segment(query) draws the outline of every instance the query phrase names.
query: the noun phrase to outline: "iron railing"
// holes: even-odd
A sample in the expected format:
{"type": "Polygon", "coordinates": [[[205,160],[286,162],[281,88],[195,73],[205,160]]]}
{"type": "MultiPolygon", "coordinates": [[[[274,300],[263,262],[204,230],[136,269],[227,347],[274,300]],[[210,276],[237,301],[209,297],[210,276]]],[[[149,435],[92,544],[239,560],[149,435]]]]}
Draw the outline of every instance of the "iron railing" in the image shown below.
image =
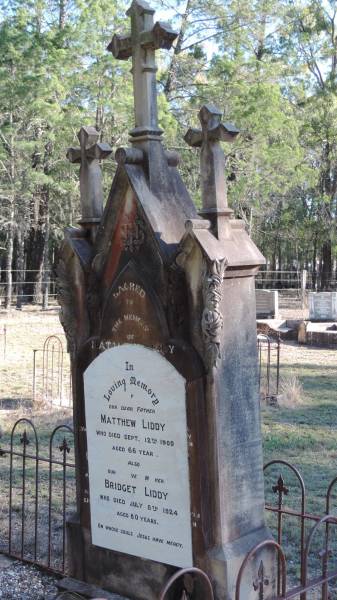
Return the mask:
{"type": "Polygon", "coordinates": [[[280,359],[281,341],[279,336],[275,339],[265,334],[259,333],[257,337],[258,361],[259,385],[260,398],[270,403],[275,402],[279,393],[280,375],[280,359]]]}
{"type": "MultiPolygon", "coordinates": [[[[73,457],[73,432],[69,425],[58,425],[49,436],[42,432],[39,439],[35,425],[29,419],[23,418],[16,421],[5,443],[0,444],[1,507],[0,512],[0,552],[62,574],[66,572],[67,559],[66,538],[66,521],[76,504],[75,477],[75,465],[73,457]]],[[[331,535],[337,531],[337,516],[333,514],[333,499],[337,493],[337,475],[328,485],[324,499],[324,516],[307,511],[308,499],[303,477],[295,466],[284,460],[273,460],[265,465],[266,494],[275,496],[275,502],[266,502],[266,513],[274,518],[275,540],[267,540],[253,547],[243,561],[237,576],[235,600],[244,600],[242,587],[251,581],[251,589],[257,600],[270,597],[271,590],[275,587],[274,600],[298,598],[302,600],[310,600],[309,592],[316,591],[315,599],[328,600],[337,597],[337,588],[331,589],[331,583],[337,579],[337,568],[331,568],[331,549],[337,555],[337,542],[331,535]],[[293,536],[294,528],[299,534],[299,545],[288,553],[286,548],[289,536],[293,536]],[[274,553],[274,561],[264,562],[264,553],[268,549],[274,553]],[[288,572],[287,559],[291,560],[292,569],[288,572]],[[311,569],[320,572],[314,576],[310,575],[311,569]],[[324,540],[316,541],[319,531],[324,540]],[[285,522],[289,518],[293,520],[291,527],[285,522]],[[296,505],[288,505],[293,496],[296,505]],[[322,550],[316,556],[318,547],[322,550]]],[[[182,599],[193,598],[195,590],[202,591],[204,600],[213,600],[212,586],[208,576],[197,568],[179,570],[169,579],[160,596],[160,600],[166,600],[167,595],[182,599]]]]}
{"type": "MultiPolygon", "coordinates": [[[[246,569],[254,567],[257,571],[251,583],[253,589],[258,592],[257,600],[269,597],[270,591],[273,581],[272,573],[267,573],[263,560],[263,550],[275,548],[275,559],[274,567],[276,574],[276,595],[273,600],[298,598],[302,600],[309,600],[309,593],[314,592],[316,600],[329,600],[337,597],[336,589],[330,596],[329,583],[337,579],[337,568],[329,568],[329,561],[332,557],[331,527],[337,527],[337,516],[331,513],[332,507],[332,494],[337,491],[337,476],[328,485],[324,500],[325,512],[324,516],[311,513],[307,511],[308,498],[303,477],[295,466],[284,460],[272,460],[263,467],[265,475],[272,469],[277,469],[276,481],[265,490],[272,493],[276,496],[276,504],[266,503],[266,512],[274,515],[276,520],[276,541],[268,540],[252,548],[243,561],[237,579],[235,600],[244,600],[241,591],[242,583],[247,573],[246,569]],[[287,572],[287,553],[284,547],[289,536],[293,537],[294,525],[287,529],[285,525],[285,518],[290,518],[298,523],[299,535],[298,561],[299,571],[298,581],[296,581],[292,572],[292,586],[288,589],[287,583],[290,578],[287,572]],[[285,505],[285,497],[288,501],[292,492],[297,507],[291,508],[285,505]],[[323,539],[314,546],[314,540],[321,528],[323,539]],[[310,577],[310,568],[319,571],[319,575],[310,577]],[[317,546],[321,546],[321,550],[317,553],[317,546]],[[307,527],[311,528],[306,536],[307,527]],[[287,481],[286,471],[289,475],[287,481]]],[[[289,557],[293,566],[296,561],[296,556],[292,551],[289,557]]],[[[336,554],[337,546],[335,542],[333,549],[336,554]]]]}
{"type": "Polygon", "coordinates": [[[68,407],[72,407],[72,385],[69,355],[64,351],[62,341],[60,337],[56,335],[50,335],[45,340],[42,349],[33,349],[33,380],[32,384],[33,392],[33,402],[40,400],[47,402],[53,405],[68,407]],[[39,357],[42,364],[39,369],[39,357]]]}
{"type": "Polygon", "coordinates": [[[37,565],[57,573],[66,573],[66,519],[70,509],[75,510],[75,467],[74,460],[69,458],[73,445],[73,429],[66,424],[57,426],[48,437],[44,436],[43,445],[44,449],[41,454],[41,443],[32,420],[21,418],[15,422],[6,445],[0,445],[0,477],[2,481],[0,493],[2,497],[0,516],[0,551],[5,554],[37,565]]]}
{"type": "Polygon", "coordinates": [[[181,569],[172,575],[166,584],[160,595],[159,600],[167,600],[169,592],[171,598],[174,592],[176,598],[178,593],[180,600],[188,600],[188,598],[192,598],[196,579],[200,580],[203,587],[203,594],[202,596],[203,600],[214,600],[213,588],[210,580],[204,571],[198,568],[194,567],[190,568],[181,569]],[[177,582],[181,583],[182,588],[178,591],[174,589],[177,582]]]}

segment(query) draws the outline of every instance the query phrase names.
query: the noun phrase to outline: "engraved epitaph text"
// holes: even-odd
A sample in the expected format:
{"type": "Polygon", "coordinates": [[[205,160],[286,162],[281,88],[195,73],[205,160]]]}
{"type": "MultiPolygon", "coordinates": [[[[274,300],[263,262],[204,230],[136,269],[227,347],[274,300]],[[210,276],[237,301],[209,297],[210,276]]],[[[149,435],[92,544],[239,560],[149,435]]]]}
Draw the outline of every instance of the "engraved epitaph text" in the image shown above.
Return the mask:
{"type": "Polygon", "coordinates": [[[192,554],[190,502],[185,394],[185,380],[167,360],[155,351],[137,344],[126,344],[105,351],[94,360],[85,372],[85,405],[87,430],[92,543],[98,546],[185,568],[193,565],[192,554]]]}

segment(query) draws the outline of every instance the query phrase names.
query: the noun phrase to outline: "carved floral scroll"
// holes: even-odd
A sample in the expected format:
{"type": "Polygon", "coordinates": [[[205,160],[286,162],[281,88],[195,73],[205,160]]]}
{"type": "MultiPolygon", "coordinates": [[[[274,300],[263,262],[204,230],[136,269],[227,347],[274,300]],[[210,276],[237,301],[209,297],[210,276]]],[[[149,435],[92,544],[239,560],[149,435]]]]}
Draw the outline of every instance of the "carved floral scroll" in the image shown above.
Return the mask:
{"type": "Polygon", "coordinates": [[[206,352],[206,361],[210,369],[215,368],[221,356],[220,345],[220,337],[223,324],[223,319],[220,308],[223,278],[227,262],[223,259],[204,263],[203,284],[203,296],[204,306],[201,323],[202,331],[206,352]]]}

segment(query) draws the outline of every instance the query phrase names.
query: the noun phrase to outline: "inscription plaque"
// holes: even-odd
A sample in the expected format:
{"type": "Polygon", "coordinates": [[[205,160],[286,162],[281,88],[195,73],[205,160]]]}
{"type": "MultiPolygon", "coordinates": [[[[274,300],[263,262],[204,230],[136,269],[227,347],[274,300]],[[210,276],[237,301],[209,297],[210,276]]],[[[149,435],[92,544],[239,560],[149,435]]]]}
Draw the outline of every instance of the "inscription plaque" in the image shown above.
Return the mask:
{"type": "Polygon", "coordinates": [[[92,543],[101,547],[181,567],[193,566],[192,552],[191,522],[185,392],[185,380],[166,358],[156,351],[137,344],[125,344],[104,351],[89,365],[84,375],[86,424],[87,432],[92,543]]]}
{"type": "Polygon", "coordinates": [[[337,320],[337,292],[309,292],[309,319],[326,321],[333,320],[337,320]]]}

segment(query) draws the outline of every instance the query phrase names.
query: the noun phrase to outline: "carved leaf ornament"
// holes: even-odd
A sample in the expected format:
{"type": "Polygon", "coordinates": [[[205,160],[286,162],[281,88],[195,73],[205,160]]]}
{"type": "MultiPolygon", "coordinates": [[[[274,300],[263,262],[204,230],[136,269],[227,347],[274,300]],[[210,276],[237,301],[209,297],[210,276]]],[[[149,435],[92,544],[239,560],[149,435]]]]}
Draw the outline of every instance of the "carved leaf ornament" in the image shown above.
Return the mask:
{"type": "Polygon", "coordinates": [[[75,312],[74,308],[75,304],[75,300],[73,296],[72,286],[72,282],[68,274],[66,265],[64,260],[62,258],[59,262],[57,269],[57,295],[58,301],[61,307],[60,316],[60,320],[65,332],[68,346],[68,350],[72,355],[75,351],[76,347],[76,339],[75,312]]]}
{"type": "Polygon", "coordinates": [[[223,324],[223,318],[220,309],[222,286],[226,264],[225,259],[212,261],[211,263],[204,263],[203,286],[203,294],[204,306],[201,323],[206,352],[206,358],[209,368],[213,368],[217,366],[218,361],[221,357],[220,346],[220,337],[223,324]]]}

